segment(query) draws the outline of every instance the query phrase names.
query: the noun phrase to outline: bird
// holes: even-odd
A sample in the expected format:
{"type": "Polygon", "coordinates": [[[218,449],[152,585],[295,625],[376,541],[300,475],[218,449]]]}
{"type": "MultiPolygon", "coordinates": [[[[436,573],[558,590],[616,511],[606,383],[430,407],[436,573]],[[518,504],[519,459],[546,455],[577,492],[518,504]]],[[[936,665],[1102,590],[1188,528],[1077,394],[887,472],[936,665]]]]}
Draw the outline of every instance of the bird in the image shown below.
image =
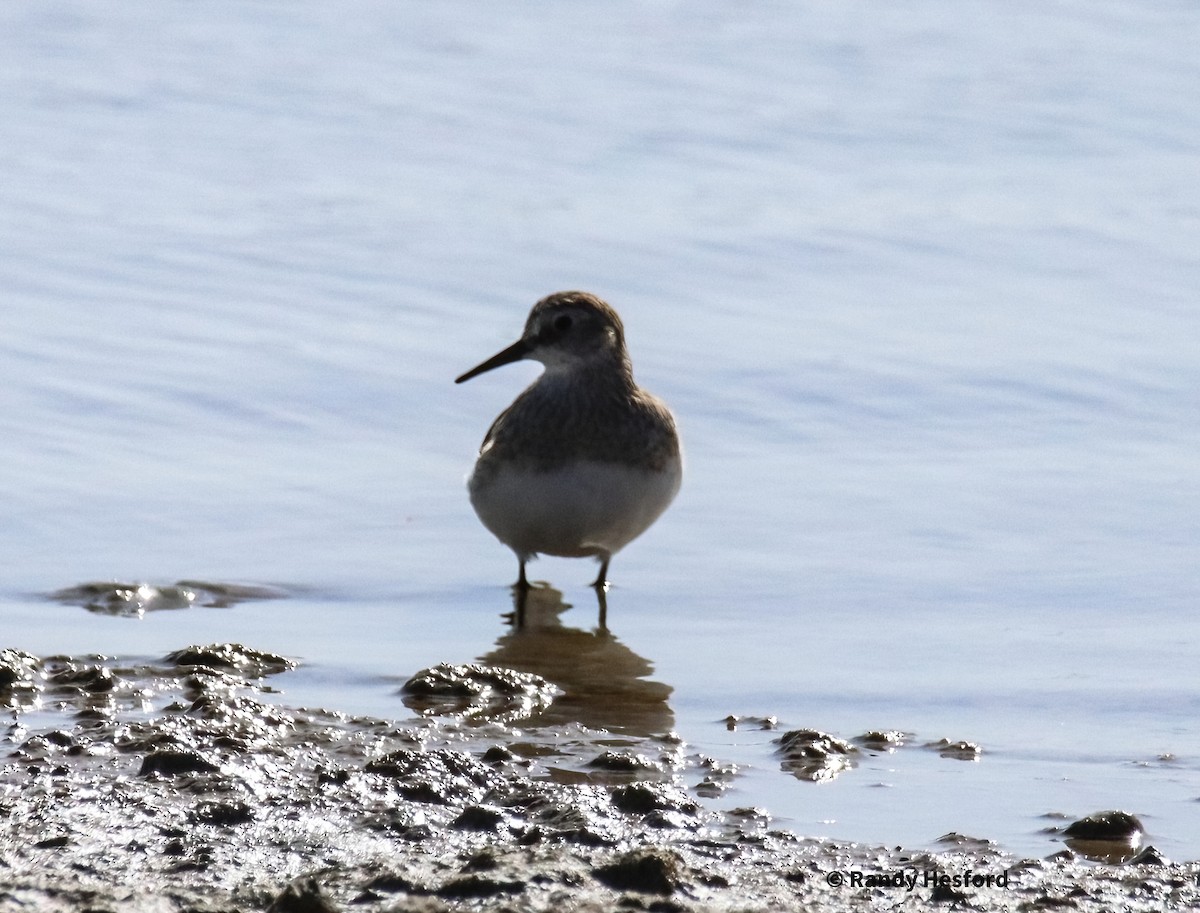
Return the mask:
{"type": "Polygon", "coordinates": [[[532,307],[519,340],[455,379],[458,384],[491,370],[526,358],[542,363],[544,370],[489,427],[468,480],[469,499],[482,524],[516,555],[519,563],[518,592],[529,590],[525,564],[540,554],[565,557],[594,557],[601,563],[594,586],[601,595],[607,590],[611,557],[649,528],[673,501],[682,483],[683,457],[675,420],[665,403],[635,383],[622,321],[615,309],[595,295],[584,291],[562,291],[546,296],[532,307]]]}

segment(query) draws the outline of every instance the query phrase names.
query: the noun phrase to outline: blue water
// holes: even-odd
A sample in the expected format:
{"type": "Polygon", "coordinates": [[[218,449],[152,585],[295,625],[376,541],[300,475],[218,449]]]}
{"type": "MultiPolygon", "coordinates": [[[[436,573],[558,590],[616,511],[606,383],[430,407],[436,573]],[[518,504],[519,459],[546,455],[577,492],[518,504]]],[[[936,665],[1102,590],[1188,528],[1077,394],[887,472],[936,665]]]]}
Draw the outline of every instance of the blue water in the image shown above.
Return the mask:
{"type": "MultiPolygon", "coordinates": [[[[403,717],[396,684],[420,667],[503,651],[514,559],[474,520],[462,484],[490,420],[537,372],[522,364],[455,388],[451,379],[514,339],[533,300],[561,287],[597,291],[622,312],[639,380],[673,405],[683,430],[689,468],[677,505],[613,563],[608,617],[628,679],[670,687],[669,721],[693,749],[744,766],[723,804],[760,805],[800,833],[919,846],[955,829],[1037,856],[1058,850],[1043,816],[1120,808],[1143,816],[1154,844],[1172,858],[1198,858],[1200,585],[1200,316],[1199,11],[1184,3],[872,4],[660,4],[494,8],[462,3],[212,4],[11,2],[0,7],[0,542],[0,642],[34,651],[154,656],[196,641],[236,640],[303,658],[304,667],[278,680],[287,700],[403,717]],[[171,582],[185,578],[281,585],[291,598],[113,619],[44,600],[45,593],[96,578],[171,582]],[[832,783],[804,784],[781,772],[767,732],[724,728],[729,714],[766,714],[848,738],[874,727],[913,731],[915,746],[870,759],[832,783]],[[980,743],[980,762],[951,761],[917,745],[943,737],[980,743]]],[[[596,625],[590,564],[546,559],[530,568],[576,606],[560,620],[583,635],[596,625]]]]}

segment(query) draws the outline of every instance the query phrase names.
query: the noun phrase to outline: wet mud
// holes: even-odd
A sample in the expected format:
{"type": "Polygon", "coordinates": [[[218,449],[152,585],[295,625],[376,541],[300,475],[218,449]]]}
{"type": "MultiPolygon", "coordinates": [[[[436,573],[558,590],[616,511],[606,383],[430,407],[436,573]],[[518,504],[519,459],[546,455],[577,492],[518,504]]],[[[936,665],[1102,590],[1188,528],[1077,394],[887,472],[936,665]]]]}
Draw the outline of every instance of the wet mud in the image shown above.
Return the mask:
{"type": "MultiPolygon", "coordinates": [[[[1082,844],[1043,860],[1015,858],[970,835],[948,834],[934,853],[818,840],[777,829],[762,809],[716,812],[703,804],[737,777],[736,767],[696,753],[672,733],[667,687],[644,679],[649,667],[603,630],[575,646],[588,662],[617,664],[610,694],[590,696],[576,667],[561,666],[552,648],[583,633],[563,628],[552,611],[475,664],[435,664],[408,679],[397,696],[411,717],[400,722],[287,705],[271,681],[296,666],[289,658],[237,644],[185,645],[148,665],[102,656],[38,656],[0,649],[0,910],[246,911],[609,911],[920,910],[941,902],[975,910],[1152,910],[1200,905],[1200,863],[1175,864],[1144,846],[1112,865],[1094,863],[1098,849],[1131,846],[1141,824],[1123,812],[1105,812],[1063,827],[1064,839],[1082,844]]],[[[781,766],[806,779],[825,779],[851,767],[858,752],[894,750],[910,738],[902,732],[873,732],[848,740],[813,730],[791,730],[776,740],[781,766]]],[[[771,718],[730,718],[729,724],[774,728],[771,718]]],[[[966,758],[962,745],[925,745],[966,758]]]]}

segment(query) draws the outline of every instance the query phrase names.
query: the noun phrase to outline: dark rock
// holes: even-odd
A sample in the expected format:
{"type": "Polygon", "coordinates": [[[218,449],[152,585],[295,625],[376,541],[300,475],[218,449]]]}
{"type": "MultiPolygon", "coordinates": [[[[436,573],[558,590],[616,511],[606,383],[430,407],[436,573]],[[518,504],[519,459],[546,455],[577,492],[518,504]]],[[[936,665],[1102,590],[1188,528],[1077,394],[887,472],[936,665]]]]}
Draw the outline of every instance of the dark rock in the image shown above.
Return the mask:
{"type": "Polygon", "coordinates": [[[386,893],[408,893],[415,894],[422,893],[424,889],[417,885],[409,879],[399,874],[392,872],[388,872],[376,876],[366,883],[365,887],[373,890],[382,891],[386,893]]]}
{"type": "Polygon", "coordinates": [[[995,845],[990,841],[984,838],[975,838],[955,832],[950,832],[938,838],[936,843],[964,851],[981,852],[995,849],[995,845]]]}
{"type": "Polygon", "coordinates": [[[607,751],[587,762],[589,767],[617,773],[658,773],[664,769],[662,764],[631,751],[607,751]]]}
{"type": "Polygon", "coordinates": [[[742,716],[731,714],[722,720],[728,731],[735,731],[739,729],[752,728],[765,731],[775,730],[778,726],[778,719],[773,716],[742,716]]]}
{"type": "Polygon", "coordinates": [[[462,872],[475,872],[494,871],[499,865],[495,853],[490,850],[482,850],[472,855],[466,859],[462,868],[462,872]]]}
{"type": "Polygon", "coordinates": [[[255,819],[255,811],[251,806],[242,802],[234,801],[232,802],[202,802],[195,808],[189,816],[193,823],[229,827],[249,823],[255,819]]]}
{"type": "Polygon", "coordinates": [[[932,889],[930,896],[930,901],[934,903],[961,903],[969,899],[967,894],[955,888],[949,883],[942,881],[936,881],[932,889]]]}
{"type": "Polygon", "coordinates": [[[525,889],[525,883],[517,881],[500,881],[472,875],[464,877],[453,879],[437,889],[436,894],[442,897],[453,898],[480,898],[491,897],[503,894],[508,895],[522,893],[525,889]]]}
{"type": "Polygon", "coordinates": [[[782,768],[800,779],[815,781],[832,779],[853,766],[852,756],[859,752],[855,746],[839,738],[816,730],[791,730],[777,739],[778,751],[783,757],[782,768]]]}
{"type": "Polygon", "coordinates": [[[41,666],[40,660],[31,654],[16,649],[0,649],[0,699],[4,698],[6,693],[25,690],[31,691],[36,689],[41,666]]]}
{"type": "Polygon", "coordinates": [[[669,784],[653,783],[636,783],[615,788],[612,793],[613,804],[621,811],[630,814],[644,815],[657,811],[677,812],[691,815],[696,813],[699,806],[676,787],[669,784]]]}
{"type": "Polygon", "coordinates": [[[504,816],[498,810],[475,805],[466,807],[453,822],[452,826],[460,830],[483,831],[496,831],[504,821],[504,816]]]}
{"type": "Polygon", "coordinates": [[[906,734],[898,730],[888,730],[884,731],[872,730],[857,737],[854,741],[862,747],[874,751],[891,751],[902,746],[906,738],[906,734]]]}
{"type": "Polygon", "coordinates": [[[538,675],[479,664],[440,664],[419,672],[405,683],[401,690],[406,706],[420,713],[432,712],[444,715],[461,715],[470,717],[507,718],[528,717],[550,706],[559,689],[538,675]]]}
{"type": "Polygon", "coordinates": [[[525,846],[533,846],[543,842],[546,838],[546,833],[542,827],[536,825],[525,829],[518,834],[516,841],[518,845],[525,846]]]}
{"type": "Polygon", "coordinates": [[[1062,831],[1068,846],[1078,854],[1092,861],[1115,865],[1123,865],[1131,862],[1138,857],[1140,844],[1145,831],[1136,817],[1121,811],[1104,811],[1087,816],[1074,822],[1062,831]]]}
{"type": "Polygon", "coordinates": [[[677,890],[681,882],[680,871],[682,867],[680,858],[671,851],[655,848],[636,850],[625,854],[612,862],[593,869],[593,875],[603,884],[618,890],[626,890],[652,894],[668,895],[677,890]]]}
{"type": "Polygon", "coordinates": [[[581,828],[565,829],[558,831],[554,836],[557,841],[576,844],[589,847],[617,846],[617,841],[586,827],[581,828]]]}
{"type": "Polygon", "coordinates": [[[57,689],[72,689],[93,694],[107,693],[115,688],[117,681],[111,670],[101,665],[78,665],[71,663],[63,667],[54,669],[48,676],[49,685],[57,689]]]}
{"type": "Polygon", "coordinates": [[[650,902],[645,908],[649,913],[684,913],[688,908],[676,901],[669,899],[659,899],[650,902]]]}
{"type": "Polygon", "coordinates": [[[342,786],[349,782],[351,775],[350,771],[343,769],[333,769],[322,766],[315,771],[317,783],[323,786],[327,785],[338,786],[342,786]]]}
{"type": "Polygon", "coordinates": [[[1158,866],[1165,866],[1167,862],[1154,846],[1147,846],[1138,853],[1134,858],[1129,861],[1129,865],[1158,866]]]}
{"type": "Polygon", "coordinates": [[[185,851],[182,855],[180,860],[167,870],[175,873],[192,872],[204,872],[210,869],[214,863],[214,853],[211,847],[203,845],[185,847],[185,851]]]}
{"type": "Polygon", "coordinates": [[[178,667],[202,667],[215,670],[232,670],[251,678],[259,678],[292,670],[297,665],[294,661],[280,655],[252,649],[239,644],[212,644],[205,646],[190,646],[168,654],[166,660],[178,667]]]}
{"type": "Polygon", "coordinates": [[[659,829],[676,829],[685,828],[695,823],[682,813],[673,811],[655,810],[643,816],[640,823],[644,826],[659,829]]]}
{"type": "Polygon", "coordinates": [[[1121,811],[1110,810],[1092,814],[1077,820],[1063,830],[1064,836],[1080,840],[1096,840],[1130,842],[1140,839],[1144,831],[1143,825],[1135,816],[1121,811]]]}
{"type": "Polygon", "coordinates": [[[978,761],[982,754],[982,748],[977,744],[962,740],[954,741],[944,738],[928,744],[925,747],[938,751],[941,756],[945,758],[968,761],[978,761]]]}
{"type": "Polygon", "coordinates": [[[314,878],[308,877],[295,880],[274,899],[267,909],[268,913],[337,913],[337,907],[330,901],[314,878]]]}
{"type": "Polygon", "coordinates": [[[499,783],[498,775],[487,766],[465,753],[446,749],[429,752],[401,749],[368,762],[364,767],[367,772],[382,775],[395,780],[397,791],[404,797],[413,801],[444,805],[453,800],[470,800],[478,797],[488,786],[499,783]]]}
{"type": "Polygon", "coordinates": [[[138,775],[143,776],[159,775],[169,777],[190,774],[219,772],[219,767],[205,758],[197,752],[189,750],[167,750],[155,750],[145,756],[138,775]]]}
{"type": "Polygon", "coordinates": [[[532,674],[478,664],[441,664],[420,671],[402,686],[401,693],[413,695],[452,697],[473,697],[489,690],[506,695],[520,694],[531,685],[536,686],[545,682],[540,677],[532,674]]]}

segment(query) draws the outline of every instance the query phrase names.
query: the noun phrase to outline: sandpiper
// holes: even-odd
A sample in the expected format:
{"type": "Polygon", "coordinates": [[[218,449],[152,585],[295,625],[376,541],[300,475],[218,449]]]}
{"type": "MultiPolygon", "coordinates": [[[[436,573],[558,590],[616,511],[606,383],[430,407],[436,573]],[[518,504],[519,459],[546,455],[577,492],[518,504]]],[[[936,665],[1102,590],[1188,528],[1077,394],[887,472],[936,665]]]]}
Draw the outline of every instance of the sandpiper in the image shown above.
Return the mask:
{"type": "Polygon", "coordinates": [[[602,566],[593,585],[603,594],[611,557],[648,528],[673,501],[682,480],[682,459],[674,419],[664,403],[635,384],[620,317],[611,306],[588,292],[570,291],[554,293],[533,306],[520,340],[457,378],[457,384],[500,366],[526,358],[541,362],[546,370],[491,424],[468,482],[471,503],[484,526],[516,553],[520,568],[516,588],[527,590],[526,563],[538,554],[571,557],[596,557],[602,566]]]}

